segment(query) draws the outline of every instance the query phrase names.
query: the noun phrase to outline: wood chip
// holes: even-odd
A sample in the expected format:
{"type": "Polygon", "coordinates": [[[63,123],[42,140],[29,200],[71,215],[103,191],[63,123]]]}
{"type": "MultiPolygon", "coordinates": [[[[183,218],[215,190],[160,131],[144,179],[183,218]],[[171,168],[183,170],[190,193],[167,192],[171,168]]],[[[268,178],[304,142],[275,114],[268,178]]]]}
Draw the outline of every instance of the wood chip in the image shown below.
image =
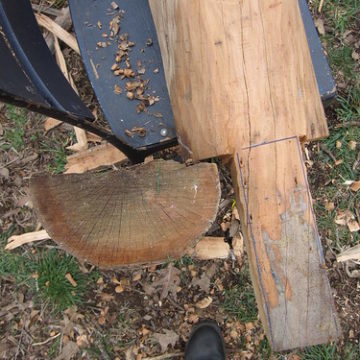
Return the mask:
{"type": "Polygon", "coordinates": [[[78,54],[80,54],[80,52],[76,38],[65,30],[59,25],[51,19],[45,15],[43,14],[36,13],[35,16],[37,21],[39,25],[40,26],[45,28],[52,33],[66,44],[71,48],[78,54]]]}
{"type": "Polygon", "coordinates": [[[117,10],[119,7],[116,2],[112,1],[114,2],[111,2],[111,5],[114,10],[117,10]]]}
{"type": "Polygon", "coordinates": [[[205,297],[205,298],[196,303],[196,307],[200,309],[204,309],[210,306],[213,301],[214,300],[210,297],[205,297]]]}
{"type": "Polygon", "coordinates": [[[70,273],[67,273],[65,276],[68,281],[70,282],[73,287],[77,287],[77,285],[76,281],[75,281],[70,273]]]}
{"type": "Polygon", "coordinates": [[[124,288],[122,285],[119,285],[115,287],[115,291],[116,293],[120,293],[124,292],[125,289],[124,288]]]}
{"type": "Polygon", "coordinates": [[[46,133],[58,126],[62,124],[62,121],[56,119],[51,117],[47,117],[44,122],[44,126],[45,132],[46,133]]]}
{"type": "Polygon", "coordinates": [[[350,189],[355,192],[358,192],[360,189],[360,181],[355,181],[350,185],[350,189]]]}
{"type": "Polygon", "coordinates": [[[51,239],[46,230],[42,230],[42,231],[26,233],[21,235],[15,235],[11,236],[8,240],[8,242],[5,248],[7,250],[12,250],[25,244],[37,241],[46,240],[47,240],[51,239]]]}
{"type": "Polygon", "coordinates": [[[101,166],[107,166],[112,165],[119,162],[125,161],[127,158],[121,151],[110,144],[106,143],[107,144],[100,145],[67,157],[67,163],[65,166],[66,174],[79,173],[83,173],[89,170],[95,169],[101,166]]]}

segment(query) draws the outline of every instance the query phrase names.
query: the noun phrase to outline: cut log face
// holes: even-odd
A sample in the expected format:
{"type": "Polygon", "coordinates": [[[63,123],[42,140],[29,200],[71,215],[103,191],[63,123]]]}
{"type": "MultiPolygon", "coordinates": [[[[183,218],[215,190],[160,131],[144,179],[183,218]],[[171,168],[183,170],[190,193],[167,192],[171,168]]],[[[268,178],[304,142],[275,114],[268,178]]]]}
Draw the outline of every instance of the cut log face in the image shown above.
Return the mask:
{"type": "Polygon", "coordinates": [[[54,176],[37,176],[32,179],[30,185],[33,203],[42,223],[54,241],[75,256],[103,268],[114,268],[127,265],[165,261],[169,257],[180,257],[206,232],[215,218],[220,197],[220,187],[216,164],[203,163],[188,167],[172,161],[159,160],[128,170],[123,170],[115,172],[78,174],[54,176]]]}

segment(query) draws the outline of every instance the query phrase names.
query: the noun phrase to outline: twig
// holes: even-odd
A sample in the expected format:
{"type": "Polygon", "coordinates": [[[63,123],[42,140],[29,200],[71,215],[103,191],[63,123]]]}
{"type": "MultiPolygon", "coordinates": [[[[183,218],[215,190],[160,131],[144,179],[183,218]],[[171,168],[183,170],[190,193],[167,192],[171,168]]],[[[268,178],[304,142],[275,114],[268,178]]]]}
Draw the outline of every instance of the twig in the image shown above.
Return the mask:
{"type": "Polygon", "coordinates": [[[168,359],[174,357],[179,357],[184,355],[184,353],[180,352],[176,353],[171,353],[162,355],[155,357],[149,358],[149,357],[147,358],[142,359],[144,360],[161,360],[168,359]]]}
{"type": "Polygon", "coordinates": [[[32,6],[33,10],[57,17],[62,15],[62,11],[60,10],[49,7],[45,7],[40,5],[34,4],[32,4],[32,6]]]}
{"type": "Polygon", "coordinates": [[[36,343],[31,345],[34,346],[40,346],[45,344],[53,340],[61,335],[61,332],[59,332],[59,333],[53,336],[42,342],[36,343]]]}
{"type": "Polygon", "coordinates": [[[319,5],[318,12],[321,13],[322,11],[323,6],[324,4],[324,0],[321,0],[319,5]]]}
{"type": "Polygon", "coordinates": [[[339,124],[335,126],[336,129],[352,127],[360,127],[360,121],[351,121],[341,124],[339,124]]]}
{"type": "Polygon", "coordinates": [[[14,359],[16,360],[19,354],[20,350],[21,342],[22,342],[22,338],[24,330],[24,326],[23,324],[20,336],[17,347],[16,353],[14,359]]]}
{"type": "Polygon", "coordinates": [[[332,154],[330,150],[328,150],[326,146],[324,144],[320,144],[320,147],[322,151],[326,154],[327,154],[335,163],[337,160],[333,154],[332,154]]]}

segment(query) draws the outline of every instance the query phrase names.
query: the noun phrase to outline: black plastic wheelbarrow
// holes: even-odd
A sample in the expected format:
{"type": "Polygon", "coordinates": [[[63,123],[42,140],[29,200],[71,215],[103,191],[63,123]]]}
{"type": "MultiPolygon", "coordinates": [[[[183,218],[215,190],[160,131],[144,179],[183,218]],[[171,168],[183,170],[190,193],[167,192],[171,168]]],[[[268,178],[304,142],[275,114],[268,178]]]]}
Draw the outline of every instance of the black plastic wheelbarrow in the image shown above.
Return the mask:
{"type": "MultiPolygon", "coordinates": [[[[124,152],[133,163],[142,162],[146,156],[177,144],[173,115],[166,83],[157,36],[149,5],[147,0],[69,0],[70,8],[75,31],[87,73],[112,132],[107,131],[95,125],[93,115],[76,94],[63,76],[49,51],[38,26],[29,0],[0,0],[0,25],[2,29],[0,39],[0,100],[59,119],[97,134],[124,152]]],[[[308,7],[305,0],[299,0],[319,88],[323,101],[327,101],[335,96],[335,84],[308,7]]]]}

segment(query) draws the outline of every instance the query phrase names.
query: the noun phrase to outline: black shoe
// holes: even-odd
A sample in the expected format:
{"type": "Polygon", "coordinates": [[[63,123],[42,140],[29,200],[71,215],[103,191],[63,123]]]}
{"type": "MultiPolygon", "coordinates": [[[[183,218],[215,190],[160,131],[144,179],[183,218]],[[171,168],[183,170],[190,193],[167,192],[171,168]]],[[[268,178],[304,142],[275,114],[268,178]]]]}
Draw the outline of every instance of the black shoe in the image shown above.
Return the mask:
{"type": "Polygon", "coordinates": [[[220,329],[216,323],[211,321],[205,321],[198,324],[194,329],[187,344],[185,352],[185,360],[225,360],[225,347],[223,338],[220,329]]]}

